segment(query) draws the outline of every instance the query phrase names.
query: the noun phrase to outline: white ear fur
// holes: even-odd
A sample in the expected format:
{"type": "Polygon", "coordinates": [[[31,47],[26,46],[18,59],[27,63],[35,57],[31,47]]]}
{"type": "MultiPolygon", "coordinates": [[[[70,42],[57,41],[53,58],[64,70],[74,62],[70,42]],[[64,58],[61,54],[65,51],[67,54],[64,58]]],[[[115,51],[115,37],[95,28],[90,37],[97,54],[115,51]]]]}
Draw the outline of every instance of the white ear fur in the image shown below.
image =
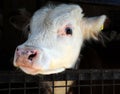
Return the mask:
{"type": "Polygon", "coordinates": [[[97,37],[100,31],[103,29],[105,20],[106,20],[106,16],[104,15],[97,17],[86,18],[84,17],[81,22],[81,27],[83,35],[83,38],[86,39],[93,38],[97,40],[97,37]]]}

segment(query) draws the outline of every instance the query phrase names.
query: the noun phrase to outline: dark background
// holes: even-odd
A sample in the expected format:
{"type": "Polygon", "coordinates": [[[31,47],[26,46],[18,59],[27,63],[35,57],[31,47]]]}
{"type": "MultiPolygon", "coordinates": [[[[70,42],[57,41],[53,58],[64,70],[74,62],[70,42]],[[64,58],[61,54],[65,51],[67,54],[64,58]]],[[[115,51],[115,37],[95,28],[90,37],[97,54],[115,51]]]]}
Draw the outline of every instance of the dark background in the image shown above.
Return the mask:
{"type": "MultiPolygon", "coordinates": [[[[54,4],[65,3],[75,3],[81,5],[85,14],[85,16],[89,17],[92,16],[97,16],[102,14],[106,14],[107,15],[109,19],[109,23],[105,29],[102,32],[104,36],[103,36],[102,40],[97,42],[93,40],[87,41],[85,41],[84,46],[81,52],[82,55],[80,56],[81,60],[80,67],[82,69],[92,69],[96,68],[108,69],[116,69],[120,68],[120,1],[118,0],[51,0],[54,1],[54,4]]],[[[12,64],[14,53],[16,46],[22,43],[26,40],[23,35],[23,32],[21,31],[12,26],[9,20],[13,15],[16,15],[16,11],[19,9],[24,8],[30,12],[31,14],[32,15],[36,10],[45,5],[48,1],[46,0],[4,0],[0,0],[0,71],[13,70],[15,69],[12,64]]]]}

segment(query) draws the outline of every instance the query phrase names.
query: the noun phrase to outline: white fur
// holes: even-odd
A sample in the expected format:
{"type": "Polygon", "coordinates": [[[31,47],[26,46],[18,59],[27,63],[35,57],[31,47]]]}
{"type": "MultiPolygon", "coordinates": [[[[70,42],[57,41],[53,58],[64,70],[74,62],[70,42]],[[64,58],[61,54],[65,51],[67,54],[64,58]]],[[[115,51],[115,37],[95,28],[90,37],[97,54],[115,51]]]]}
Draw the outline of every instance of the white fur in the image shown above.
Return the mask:
{"type": "MultiPolygon", "coordinates": [[[[94,33],[98,34],[100,30],[101,24],[102,26],[104,22],[106,17],[104,16],[100,17],[96,17],[96,19],[90,19],[92,20],[88,21],[89,18],[85,18],[83,17],[82,8],[77,5],[71,5],[64,4],[54,7],[45,7],[35,12],[31,20],[30,25],[31,32],[27,41],[18,47],[24,48],[27,47],[39,50],[40,53],[39,53],[37,58],[32,67],[33,69],[28,68],[19,66],[23,71],[29,74],[35,75],[36,74],[51,74],[61,72],[65,70],[67,68],[71,68],[74,66],[77,59],[82,46],[83,40],[93,36],[90,34],[94,34],[94,33]],[[67,24],[71,24],[72,26],[73,33],[72,36],[59,36],[57,32],[67,24]],[[86,27],[90,24],[89,28],[86,27]],[[100,20],[95,20],[98,19],[100,20]]],[[[14,62],[15,67],[16,65],[16,57],[15,55],[14,62]]]]}

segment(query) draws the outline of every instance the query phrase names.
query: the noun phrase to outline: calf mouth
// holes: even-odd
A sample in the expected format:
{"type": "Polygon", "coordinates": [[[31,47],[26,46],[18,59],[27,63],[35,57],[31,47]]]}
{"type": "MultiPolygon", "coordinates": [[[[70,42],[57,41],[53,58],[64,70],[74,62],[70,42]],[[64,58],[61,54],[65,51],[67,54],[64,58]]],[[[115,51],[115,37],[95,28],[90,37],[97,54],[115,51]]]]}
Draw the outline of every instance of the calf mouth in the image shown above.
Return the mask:
{"type": "Polygon", "coordinates": [[[33,75],[37,75],[40,70],[39,68],[39,70],[32,67],[27,67],[19,66],[20,69],[27,74],[33,75]]]}

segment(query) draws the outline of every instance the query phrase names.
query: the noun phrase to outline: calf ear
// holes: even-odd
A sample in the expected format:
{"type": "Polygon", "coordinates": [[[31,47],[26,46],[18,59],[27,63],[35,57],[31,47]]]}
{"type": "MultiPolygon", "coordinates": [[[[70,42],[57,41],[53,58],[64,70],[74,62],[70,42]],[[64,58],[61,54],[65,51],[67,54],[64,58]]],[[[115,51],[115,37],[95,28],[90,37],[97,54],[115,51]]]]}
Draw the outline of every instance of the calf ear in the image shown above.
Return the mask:
{"type": "Polygon", "coordinates": [[[104,15],[96,17],[86,18],[84,17],[81,21],[81,27],[84,40],[85,39],[93,38],[97,40],[98,35],[101,30],[103,30],[105,21],[106,20],[106,16],[104,15]]]}
{"type": "Polygon", "coordinates": [[[13,16],[11,16],[9,20],[11,25],[15,28],[21,31],[24,31],[25,27],[26,29],[27,23],[28,25],[31,17],[31,15],[26,9],[22,8],[24,9],[20,9],[17,11],[16,12],[13,16]]]}

